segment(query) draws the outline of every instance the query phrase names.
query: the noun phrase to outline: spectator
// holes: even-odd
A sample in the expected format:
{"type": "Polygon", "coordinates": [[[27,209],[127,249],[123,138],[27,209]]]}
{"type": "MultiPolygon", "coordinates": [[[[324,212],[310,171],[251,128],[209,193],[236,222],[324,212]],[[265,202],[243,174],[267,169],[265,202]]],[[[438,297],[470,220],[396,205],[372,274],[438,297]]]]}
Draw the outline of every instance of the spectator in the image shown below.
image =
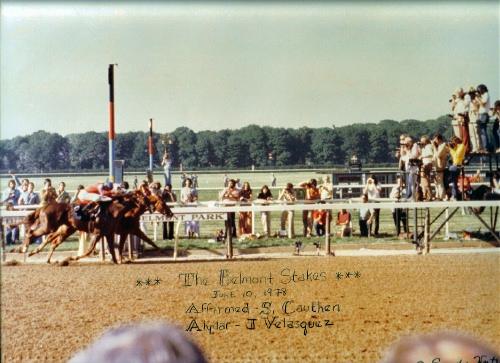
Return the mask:
{"type": "Polygon", "coordinates": [[[460,136],[460,132],[459,123],[457,119],[457,115],[458,111],[461,107],[461,103],[458,97],[459,92],[459,88],[452,94],[452,98],[450,100],[450,105],[452,114],[449,116],[452,117],[451,125],[452,125],[453,134],[458,137],[460,136]]]}
{"type": "Polygon", "coordinates": [[[496,153],[500,153],[500,100],[496,100],[494,104],[494,108],[491,111],[491,118],[493,122],[492,132],[492,136],[494,143],[494,148],[496,153]]]}
{"type": "MultiPolygon", "coordinates": [[[[294,238],[294,210],[283,210],[281,217],[281,233],[285,234],[287,221],[290,229],[290,233],[289,238],[294,238]]],[[[278,200],[284,201],[287,203],[294,203],[296,200],[296,194],[292,183],[287,183],[285,188],[279,193],[278,200]]]]}
{"type": "Polygon", "coordinates": [[[138,180],[137,176],[134,176],[133,184],[133,188],[134,190],[138,189],[138,180]]]}
{"type": "Polygon", "coordinates": [[[181,189],[185,187],[185,184],[187,177],[185,172],[183,172],[180,177],[181,183],[181,189]]]}
{"type": "Polygon", "coordinates": [[[57,193],[54,187],[52,187],[51,181],[52,180],[48,178],[44,180],[44,185],[42,190],[40,194],[41,204],[42,206],[55,202],[57,198],[57,193]]]}
{"type": "MultiPolygon", "coordinates": [[[[240,200],[240,190],[236,188],[236,182],[233,178],[228,181],[227,187],[220,193],[220,200],[226,203],[231,202],[235,202],[240,200]]],[[[234,212],[230,212],[226,221],[225,222],[226,228],[226,232],[230,233],[232,237],[236,237],[236,233],[235,214],[234,212]]]]}
{"type": "MultiPolygon", "coordinates": [[[[161,164],[164,168],[164,183],[165,185],[170,184],[171,186],[172,182],[172,175],[171,173],[172,161],[167,151],[165,151],[162,160],[161,164]]],[[[136,182],[135,184],[135,189],[136,187],[136,182]]]]}
{"type": "Polygon", "coordinates": [[[492,188],[492,192],[496,194],[500,194],[500,170],[499,172],[498,170],[494,173],[492,182],[493,182],[492,188]]]}
{"type": "Polygon", "coordinates": [[[478,112],[478,118],[480,131],[480,135],[483,148],[487,150],[481,150],[483,151],[490,151],[491,147],[489,141],[487,130],[487,125],[489,120],[488,111],[489,113],[490,103],[489,96],[487,87],[483,84],[480,84],[477,88],[478,95],[476,96],[475,101],[477,101],[479,107],[478,112]]]}
{"type": "Polygon", "coordinates": [[[474,183],[479,183],[483,181],[483,178],[481,174],[481,170],[479,168],[474,175],[470,177],[470,181],[474,183]]]}
{"type": "Polygon", "coordinates": [[[320,196],[321,200],[324,200],[333,199],[333,192],[334,192],[333,188],[333,184],[331,181],[329,176],[327,174],[324,181],[320,187],[320,196]]]}
{"type": "MultiPolygon", "coordinates": [[[[363,193],[367,195],[369,200],[379,199],[381,196],[381,188],[376,177],[372,174],[368,179],[365,187],[363,193]]],[[[380,209],[379,208],[371,210],[373,211],[371,216],[371,220],[375,223],[374,233],[376,237],[379,232],[379,221],[380,209]]],[[[370,228],[371,230],[371,225],[370,228]]]]}
{"type": "Polygon", "coordinates": [[[424,201],[432,201],[431,180],[431,175],[433,166],[433,162],[434,150],[432,145],[428,136],[422,136],[420,141],[421,155],[422,164],[420,178],[420,184],[422,189],[423,197],[424,201]]]}
{"type": "Polygon", "coordinates": [[[2,203],[6,204],[10,203],[14,206],[18,204],[18,201],[21,193],[19,189],[16,188],[16,183],[15,179],[10,179],[8,182],[7,187],[3,192],[2,199],[2,203]]]}
{"type": "Polygon", "coordinates": [[[468,114],[470,106],[470,99],[465,100],[465,93],[463,89],[459,87],[458,94],[458,100],[456,113],[459,127],[459,135],[456,136],[462,139],[467,152],[471,150],[470,140],[469,133],[469,119],[468,114]]]}
{"type": "Polygon", "coordinates": [[[408,135],[404,134],[401,134],[399,140],[399,147],[397,148],[396,155],[395,155],[398,160],[398,166],[399,170],[405,172],[406,168],[405,162],[405,158],[403,156],[404,152],[403,151],[405,148],[405,140],[408,135]]]}
{"type": "MultiPolygon", "coordinates": [[[[262,212],[261,213],[261,218],[263,229],[263,233],[268,237],[270,237],[271,233],[271,221],[270,212],[268,211],[264,211],[262,212]]],[[[270,203],[265,203],[272,200],[273,198],[272,194],[267,185],[265,185],[261,188],[260,192],[257,197],[262,203],[263,205],[267,205],[270,203]]]]}
{"type": "Polygon", "coordinates": [[[152,194],[156,195],[157,196],[161,197],[162,191],[161,187],[161,183],[157,182],[152,182],[151,184],[150,182],[149,188],[152,194]]]}
{"type": "Polygon", "coordinates": [[[460,173],[465,155],[465,147],[463,144],[461,139],[454,136],[449,144],[449,150],[452,160],[452,164],[449,168],[450,179],[452,186],[452,200],[459,200],[459,192],[457,183],[458,181],[458,177],[460,173]]]}
{"type": "Polygon", "coordinates": [[[446,193],[445,180],[448,180],[445,177],[445,173],[449,151],[448,147],[444,141],[441,134],[436,134],[432,140],[433,150],[433,159],[435,170],[435,174],[436,200],[441,200],[445,199],[446,193]]]}
{"type": "Polygon", "coordinates": [[[498,353],[477,339],[456,333],[452,332],[440,332],[429,335],[420,335],[403,338],[392,346],[379,363],[424,362],[439,362],[443,363],[456,362],[465,362],[488,363],[498,362],[498,353]]]}
{"type": "MultiPolygon", "coordinates": [[[[185,183],[184,181],[184,186],[181,191],[180,199],[182,203],[194,203],[198,201],[198,194],[196,189],[192,185],[192,181],[190,178],[186,178],[185,183]]],[[[190,220],[185,222],[185,232],[188,238],[197,237],[199,236],[199,221],[190,220]]]]}
{"type": "MultiPolygon", "coordinates": [[[[165,203],[174,203],[178,200],[175,194],[172,190],[172,185],[167,183],[163,189],[161,197],[165,203]]],[[[174,238],[174,221],[172,220],[167,222],[163,222],[163,240],[173,240],[174,238]]]]}
{"type": "Polygon", "coordinates": [[[327,210],[321,209],[323,210],[314,210],[313,213],[313,222],[317,237],[318,236],[324,236],[326,232],[327,216],[328,215],[329,222],[327,223],[331,222],[332,218],[330,212],[329,214],[327,210]]]}
{"type": "Polygon", "coordinates": [[[271,178],[271,186],[274,187],[276,186],[276,177],[274,173],[272,173],[271,178]]]}
{"type": "Polygon", "coordinates": [[[235,179],[236,187],[239,191],[240,190],[242,189],[242,185],[240,179],[241,178],[237,178],[238,179],[235,179]]]}
{"type": "Polygon", "coordinates": [[[458,190],[462,198],[462,200],[469,200],[470,198],[470,194],[472,190],[472,184],[471,186],[472,181],[472,177],[464,175],[460,175],[458,178],[458,190]]]}
{"type": "MultiPolygon", "coordinates": [[[[394,222],[396,229],[396,231],[398,238],[401,234],[401,224],[403,225],[403,229],[405,234],[409,233],[408,232],[408,223],[407,219],[406,210],[401,208],[392,208],[392,214],[394,222]]],[[[401,176],[397,176],[396,185],[392,189],[390,194],[390,198],[395,200],[400,201],[400,199],[404,198],[405,188],[404,190],[403,180],[401,176]]]]}
{"type": "Polygon", "coordinates": [[[193,342],[186,335],[181,329],[173,326],[162,323],[143,323],[131,325],[123,326],[111,329],[90,346],[80,352],[70,359],[69,363],[93,363],[97,362],[118,363],[203,363],[207,362],[200,348],[193,342]]]}
{"type": "MultiPolygon", "coordinates": [[[[312,180],[299,183],[299,187],[305,189],[305,200],[311,202],[316,201],[320,199],[320,193],[317,187],[317,179],[310,179],[312,180]]],[[[312,211],[304,210],[302,216],[303,216],[304,236],[311,237],[312,233],[313,225],[312,211]]]]}
{"type": "Polygon", "coordinates": [[[351,235],[352,232],[351,227],[351,214],[345,209],[341,209],[341,210],[337,215],[336,225],[340,227],[340,231],[338,233],[340,238],[352,236],[351,235]]]}
{"type": "Polygon", "coordinates": [[[483,146],[481,140],[481,133],[479,123],[479,103],[475,99],[476,90],[475,87],[471,86],[468,93],[466,94],[466,98],[469,102],[469,110],[468,112],[469,124],[470,148],[472,153],[478,153],[484,151],[483,146]],[[474,99],[473,101],[471,95],[474,95],[474,99]]]}
{"type": "MultiPolygon", "coordinates": [[[[17,224],[8,224],[6,225],[5,226],[5,237],[6,243],[7,245],[19,243],[19,228],[17,224]]],[[[6,205],[6,210],[9,211],[14,211],[14,205],[13,203],[9,201],[6,205]]]]}
{"type": "Polygon", "coordinates": [[[65,182],[60,182],[59,185],[57,192],[57,195],[56,202],[61,203],[70,203],[71,199],[71,198],[68,192],[66,191],[65,190],[65,182]]]}
{"type": "Polygon", "coordinates": [[[229,186],[229,178],[225,172],[223,179],[223,183],[225,189],[226,188],[229,186]]]}
{"type": "Polygon", "coordinates": [[[20,205],[36,205],[40,204],[40,198],[39,194],[34,191],[35,185],[33,182],[29,182],[27,192],[20,197],[19,202],[20,205]]]}
{"type": "Polygon", "coordinates": [[[18,186],[17,190],[18,188],[20,192],[20,195],[18,200],[18,204],[21,204],[21,200],[26,200],[26,199],[28,195],[29,184],[29,180],[27,179],[23,179],[21,183],[19,183],[18,177],[11,174],[14,178],[18,186]]]}
{"type": "Polygon", "coordinates": [[[80,193],[85,193],[85,188],[83,185],[79,185],[77,188],[76,192],[72,199],[71,198],[71,203],[79,203],[83,201],[84,200],[80,199],[80,193]]]}
{"type": "MultiPolygon", "coordinates": [[[[252,212],[239,212],[239,234],[240,236],[252,233],[252,212]]],[[[252,200],[252,190],[249,182],[244,182],[242,188],[240,192],[240,201],[244,203],[250,203],[252,200]]]]}
{"type": "Polygon", "coordinates": [[[418,176],[419,168],[418,159],[420,155],[420,150],[417,144],[413,142],[412,138],[408,136],[405,139],[405,144],[402,150],[402,157],[404,161],[405,165],[405,170],[407,174],[406,184],[407,190],[407,198],[413,198],[413,200],[417,200],[417,196],[418,176]]]}
{"type": "MultiPolygon", "coordinates": [[[[373,214],[373,210],[370,209],[366,207],[362,207],[359,211],[359,221],[360,233],[361,237],[367,237],[369,236],[369,232],[368,225],[371,224],[371,217],[373,214]]],[[[362,198],[362,203],[368,203],[368,195],[363,193],[362,198]]]]}

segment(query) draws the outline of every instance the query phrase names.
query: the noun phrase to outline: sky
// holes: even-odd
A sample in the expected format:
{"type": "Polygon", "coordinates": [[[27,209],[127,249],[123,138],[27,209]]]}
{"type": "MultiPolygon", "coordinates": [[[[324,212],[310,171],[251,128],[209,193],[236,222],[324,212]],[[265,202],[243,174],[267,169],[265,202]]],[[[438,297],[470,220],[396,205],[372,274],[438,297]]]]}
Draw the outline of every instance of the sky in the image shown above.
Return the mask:
{"type": "Polygon", "coordinates": [[[304,4],[299,2],[190,2],[186,3],[136,2],[35,2],[1,1],[0,29],[0,138],[7,139],[42,129],[63,135],[89,131],[106,131],[108,127],[108,64],[116,63],[115,86],[116,132],[147,130],[149,118],[153,118],[155,131],[161,133],[171,132],[177,127],[186,126],[196,131],[205,130],[235,129],[250,124],[278,127],[331,127],[363,122],[377,122],[384,119],[432,119],[449,112],[448,100],[454,89],[484,83],[489,87],[491,100],[499,99],[499,23],[500,11],[499,2],[442,2],[437,5],[430,2],[317,2],[304,4]]]}

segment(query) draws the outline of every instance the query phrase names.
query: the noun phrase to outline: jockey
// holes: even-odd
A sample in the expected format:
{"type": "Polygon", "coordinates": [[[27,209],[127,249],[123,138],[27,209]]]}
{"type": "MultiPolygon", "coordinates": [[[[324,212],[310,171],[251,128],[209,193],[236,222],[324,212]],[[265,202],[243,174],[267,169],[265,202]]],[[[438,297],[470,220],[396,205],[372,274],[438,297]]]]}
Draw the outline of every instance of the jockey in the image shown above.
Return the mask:
{"type": "Polygon", "coordinates": [[[114,185],[110,182],[103,183],[98,183],[90,185],[83,189],[79,191],[78,195],[78,199],[84,203],[88,202],[111,201],[114,194],[113,189],[114,185]]]}
{"type": "Polygon", "coordinates": [[[99,202],[109,202],[114,199],[110,198],[114,195],[113,190],[114,185],[110,182],[106,182],[102,183],[98,183],[90,185],[84,188],[79,187],[75,196],[74,200],[77,204],[74,209],[79,220],[80,219],[89,218],[92,220],[97,220],[101,213],[101,207],[99,202]]]}

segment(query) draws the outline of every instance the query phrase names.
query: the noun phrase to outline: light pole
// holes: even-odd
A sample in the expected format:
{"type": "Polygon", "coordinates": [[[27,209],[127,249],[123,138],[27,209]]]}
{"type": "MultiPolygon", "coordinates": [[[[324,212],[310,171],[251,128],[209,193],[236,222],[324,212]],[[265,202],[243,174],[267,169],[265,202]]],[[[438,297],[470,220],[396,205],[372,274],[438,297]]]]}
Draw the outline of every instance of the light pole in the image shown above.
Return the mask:
{"type": "Polygon", "coordinates": [[[111,182],[115,182],[115,172],[114,168],[115,154],[115,121],[114,98],[114,66],[118,64],[109,64],[108,71],[109,98],[109,131],[108,135],[109,145],[109,178],[111,182]]]}

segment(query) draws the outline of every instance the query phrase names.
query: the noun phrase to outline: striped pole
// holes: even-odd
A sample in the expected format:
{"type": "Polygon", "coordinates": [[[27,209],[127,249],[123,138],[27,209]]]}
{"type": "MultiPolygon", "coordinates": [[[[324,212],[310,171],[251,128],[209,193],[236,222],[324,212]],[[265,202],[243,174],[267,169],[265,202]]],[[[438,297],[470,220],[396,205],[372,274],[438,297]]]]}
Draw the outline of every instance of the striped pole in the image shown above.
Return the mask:
{"type": "Polygon", "coordinates": [[[152,173],[153,169],[153,155],[154,151],[153,142],[153,121],[152,117],[149,121],[149,132],[148,143],[149,163],[149,169],[152,173]]]}
{"type": "Polygon", "coordinates": [[[113,183],[115,180],[114,162],[115,158],[115,129],[114,125],[115,123],[114,100],[114,64],[110,64],[108,68],[109,99],[109,132],[108,136],[109,142],[109,180],[113,183]]]}

